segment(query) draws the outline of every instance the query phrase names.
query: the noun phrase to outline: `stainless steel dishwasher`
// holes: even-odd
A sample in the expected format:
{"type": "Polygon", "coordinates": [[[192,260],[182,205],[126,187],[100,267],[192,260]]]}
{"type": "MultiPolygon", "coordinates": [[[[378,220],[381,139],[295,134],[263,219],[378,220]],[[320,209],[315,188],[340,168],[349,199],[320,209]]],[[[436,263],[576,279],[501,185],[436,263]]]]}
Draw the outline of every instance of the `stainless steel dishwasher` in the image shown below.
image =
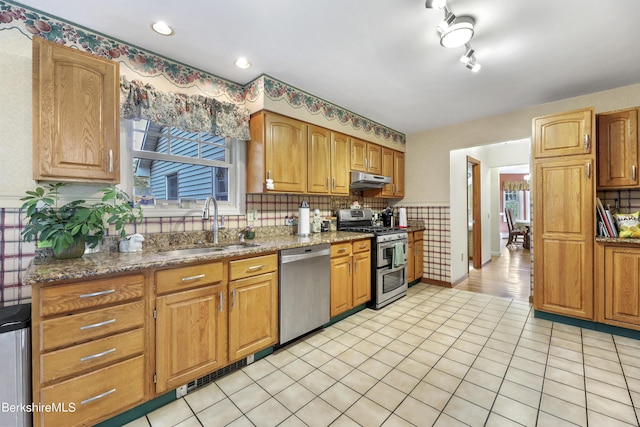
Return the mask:
{"type": "Polygon", "coordinates": [[[329,322],[330,318],[330,244],[325,244],[317,245],[285,250],[280,251],[279,289],[280,345],[288,342],[329,322]]]}

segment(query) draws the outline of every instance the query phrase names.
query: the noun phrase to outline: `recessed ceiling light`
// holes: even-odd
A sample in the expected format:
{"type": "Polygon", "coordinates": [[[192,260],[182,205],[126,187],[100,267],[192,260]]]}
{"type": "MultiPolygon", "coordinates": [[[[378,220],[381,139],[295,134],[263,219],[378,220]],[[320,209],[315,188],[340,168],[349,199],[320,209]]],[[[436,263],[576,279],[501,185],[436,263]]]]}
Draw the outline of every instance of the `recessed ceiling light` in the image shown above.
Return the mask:
{"type": "Polygon", "coordinates": [[[160,34],[165,36],[169,36],[174,34],[174,30],[166,23],[162,21],[159,21],[152,24],[152,29],[156,32],[160,34]]]}
{"type": "Polygon", "coordinates": [[[442,30],[441,38],[440,42],[443,47],[449,48],[461,46],[470,41],[474,34],[474,25],[475,21],[471,17],[465,16],[455,17],[449,26],[442,30]]]}
{"type": "Polygon", "coordinates": [[[252,64],[251,63],[247,58],[243,57],[239,57],[234,63],[236,67],[243,69],[247,69],[251,67],[252,64]]]}

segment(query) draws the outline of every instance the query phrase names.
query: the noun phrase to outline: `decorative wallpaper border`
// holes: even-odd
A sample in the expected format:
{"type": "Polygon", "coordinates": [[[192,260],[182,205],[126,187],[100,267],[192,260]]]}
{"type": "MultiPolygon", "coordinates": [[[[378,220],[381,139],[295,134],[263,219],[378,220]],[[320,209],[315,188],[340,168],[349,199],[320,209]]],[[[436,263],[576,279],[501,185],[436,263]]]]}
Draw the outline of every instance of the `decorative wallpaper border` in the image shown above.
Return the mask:
{"type": "Polygon", "coordinates": [[[133,70],[143,76],[152,76],[163,75],[179,87],[196,86],[203,91],[213,97],[224,97],[235,104],[244,104],[246,100],[255,101],[263,94],[273,100],[284,100],[294,108],[306,108],[311,114],[321,114],[328,120],[337,120],[342,124],[403,145],[407,142],[403,134],[269,76],[263,75],[244,86],[191,67],[118,40],[32,9],[18,3],[0,0],[0,30],[15,28],[28,37],[38,36],[106,58],[125,63],[133,70]]]}

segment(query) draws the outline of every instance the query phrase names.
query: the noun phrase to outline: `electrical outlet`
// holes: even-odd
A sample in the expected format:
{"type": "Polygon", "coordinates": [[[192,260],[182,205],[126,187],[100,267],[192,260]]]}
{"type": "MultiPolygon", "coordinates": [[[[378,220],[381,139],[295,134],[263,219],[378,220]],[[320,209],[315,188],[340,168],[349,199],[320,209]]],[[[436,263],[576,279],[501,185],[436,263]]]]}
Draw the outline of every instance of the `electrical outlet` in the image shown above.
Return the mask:
{"type": "Polygon", "coordinates": [[[187,385],[182,385],[176,389],[176,398],[179,398],[185,396],[187,393],[187,385]]]}
{"type": "Polygon", "coordinates": [[[248,221],[255,221],[255,215],[254,211],[248,211],[246,215],[247,222],[248,221]]]}

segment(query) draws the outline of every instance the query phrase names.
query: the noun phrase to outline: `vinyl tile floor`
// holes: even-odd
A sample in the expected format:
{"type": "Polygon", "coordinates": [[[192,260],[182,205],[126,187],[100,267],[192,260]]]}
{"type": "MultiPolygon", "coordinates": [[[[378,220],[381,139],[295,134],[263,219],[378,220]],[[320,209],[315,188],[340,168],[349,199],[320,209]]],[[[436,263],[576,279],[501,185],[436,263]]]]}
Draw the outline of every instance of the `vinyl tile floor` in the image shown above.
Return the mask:
{"type": "Polygon", "coordinates": [[[535,318],[528,302],[466,291],[419,284],[410,288],[406,297],[378,311],[366,309],[320,331],[281,348],[272,354],[160,408],[130,423],[128,427],[195,426],[312,426],[594,426],[639,426],[640,412],[640,341],[535,318]]]}

